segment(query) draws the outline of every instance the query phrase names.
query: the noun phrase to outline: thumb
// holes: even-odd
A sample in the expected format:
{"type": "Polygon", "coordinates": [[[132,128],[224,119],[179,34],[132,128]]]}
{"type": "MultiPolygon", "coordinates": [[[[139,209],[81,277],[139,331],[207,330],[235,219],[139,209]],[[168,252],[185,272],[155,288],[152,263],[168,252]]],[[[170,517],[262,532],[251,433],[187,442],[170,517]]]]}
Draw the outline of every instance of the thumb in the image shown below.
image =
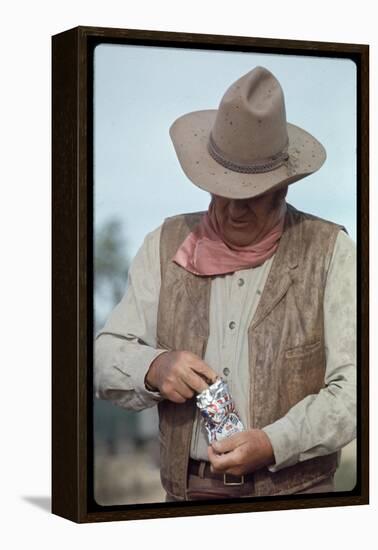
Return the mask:
{"type": "Polygon", "coordinates": [[[224,439],[212,442],[212,446],[213,450],[219,454],[229,452],[235,449],[240,443],[240,435],[242,432],[233,435],[224,439]]]}

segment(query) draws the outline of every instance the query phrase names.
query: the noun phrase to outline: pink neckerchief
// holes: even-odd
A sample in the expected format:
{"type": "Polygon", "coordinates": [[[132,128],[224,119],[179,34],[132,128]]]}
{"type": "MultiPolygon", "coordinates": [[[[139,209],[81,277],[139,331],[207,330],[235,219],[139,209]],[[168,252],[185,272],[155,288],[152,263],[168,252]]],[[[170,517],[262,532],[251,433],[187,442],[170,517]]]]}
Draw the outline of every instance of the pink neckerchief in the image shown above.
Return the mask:
{"type": "Polygon", "coordinates": [[[286,208],[285,202],[277,222],[265,236],[259,242],[252,245],[231,247],[225,243],[214,229],[208,212],[205,213],[197,227],[185,239],[177,251],[173,259],[176,263],[195,275],[207,276],[231,273],[243,269],[247,269],[261,265],[275,253],[284,227],[286,208]]]}

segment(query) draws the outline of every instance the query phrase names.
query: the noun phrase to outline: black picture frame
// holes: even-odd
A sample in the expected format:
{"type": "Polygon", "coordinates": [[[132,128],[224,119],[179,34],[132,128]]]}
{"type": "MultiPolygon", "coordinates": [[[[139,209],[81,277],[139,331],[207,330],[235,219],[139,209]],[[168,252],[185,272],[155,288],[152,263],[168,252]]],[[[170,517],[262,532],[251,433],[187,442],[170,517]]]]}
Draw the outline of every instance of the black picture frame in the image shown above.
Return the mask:
{"type": "Polygon", "coordinates": [[[53,234],[52,339],[52,512],[76,522],[90,522],[275,510],[368,504],[369,500],[369,371],[369,316],[368,272],[369,267],[369,45],[302,41],[233,36],[80,26],[52,36],[52,222],[53,234]],[[335,57],[351,59],[357,67],[357,168],[358,313],[358,405],[357,484],[353,490],[344,493],[253,498],[238,501],[161,503],[115,506],[98,506],[93,497],[93,402],[92,398],[93,374],[93,103],[93,48],[102,43],[256,52],[335,57]]]}

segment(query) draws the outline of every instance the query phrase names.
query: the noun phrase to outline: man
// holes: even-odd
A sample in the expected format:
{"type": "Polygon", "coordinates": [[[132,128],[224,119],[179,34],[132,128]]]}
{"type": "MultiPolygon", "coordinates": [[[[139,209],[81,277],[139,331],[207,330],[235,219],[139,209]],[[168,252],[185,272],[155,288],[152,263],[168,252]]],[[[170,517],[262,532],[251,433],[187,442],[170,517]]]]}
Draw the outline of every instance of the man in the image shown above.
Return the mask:
{"type": "Polygon", "coordinates": [[[355,246],[341,226],[299,211],[285,202],[288,186],[320,169],[326,156],[323,146],[306,131],[287,122],[283,92],[277,79],[267,70],[259,66],[236,81],[224,94],[218,109],[188,113],[174,122],[170,132],[182,169],[195,184],[212,194],[208,211],[171,217],[147,236],[130,269],[128,291],[111,315],[96,341],[96,395],[135,411],[158,404],[161,451],[161,479],[169,500],[187,500],[331,491],[341,448],[355,438],[355,246]],[[195,401],[197,395],[219,376],[227,381],[245,430],[209,446],[195,401]]]}

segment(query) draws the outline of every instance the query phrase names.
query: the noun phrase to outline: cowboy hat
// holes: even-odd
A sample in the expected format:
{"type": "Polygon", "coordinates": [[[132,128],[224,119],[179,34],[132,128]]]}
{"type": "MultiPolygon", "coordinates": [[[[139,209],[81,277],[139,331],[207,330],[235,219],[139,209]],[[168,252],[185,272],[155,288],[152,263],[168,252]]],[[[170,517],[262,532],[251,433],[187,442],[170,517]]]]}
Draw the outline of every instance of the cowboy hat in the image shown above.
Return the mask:
{"type": "Polygon", "coordinates": [[[203,110],[188,113],[175,120],[169,130],[178,159],[185,174],[195,185],[216,195],[231,198],[251,198],[279,187],[293,183],[313,173],[321,167],[326,157],[325,148],[313,136],[301,128],[287,122],[283,90],[274,75],[264,67],[256,67],[232,84],[224,94],[217,110],[203,110]]]}

